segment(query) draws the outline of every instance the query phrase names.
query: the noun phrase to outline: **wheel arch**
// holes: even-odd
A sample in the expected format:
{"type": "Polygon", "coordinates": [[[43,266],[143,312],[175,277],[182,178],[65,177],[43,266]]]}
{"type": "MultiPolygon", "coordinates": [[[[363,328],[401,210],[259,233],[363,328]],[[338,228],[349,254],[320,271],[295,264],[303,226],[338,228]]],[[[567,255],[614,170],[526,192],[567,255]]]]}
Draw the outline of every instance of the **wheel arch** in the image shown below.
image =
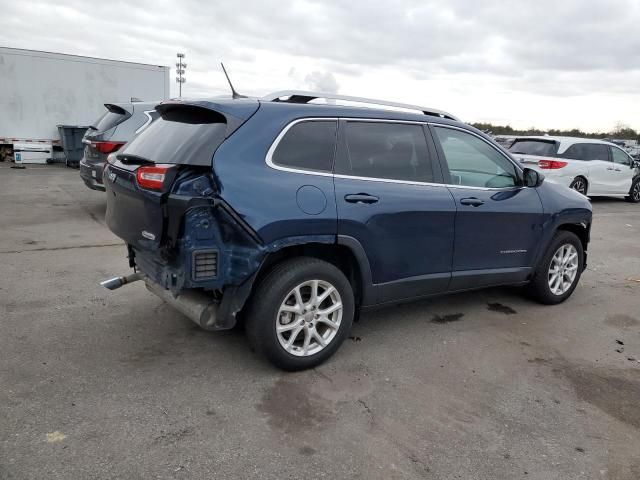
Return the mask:
{"type": "Polygon", "coordinates": [[[360,243],[351,237],[345,237],[339,236],[336,243],[328,243],[314,242],[290,244],[268,253],[262,262],[253,282],[255,286],[279,263],[283,260],[298,257],[305,257],[316,258],[332,264],[343,272],[353,287],[356,306],[365,305],[375,303],[374,291],[371,279],[371,273],[368,260],[360,243]]]}
{"type": "Polygon", "coordinates": [[[561,231],[567,231],[573,233],[580,239],[583,249],[583,251],[587,252],[587,248],[590,238],[590,224],[578,223],[564,223],[557,226],[556,232],[561,231]]]}
{"type": "Polygon", "coordinates": [[[577,174],[573,179],[570,184],[570,188],[572,188],[572,186],[576,180],[580,178],[581,179],[585,181],[586,187],[586,194],[590,193],[589,192],[590,182],[587,174],[577,174]]]}

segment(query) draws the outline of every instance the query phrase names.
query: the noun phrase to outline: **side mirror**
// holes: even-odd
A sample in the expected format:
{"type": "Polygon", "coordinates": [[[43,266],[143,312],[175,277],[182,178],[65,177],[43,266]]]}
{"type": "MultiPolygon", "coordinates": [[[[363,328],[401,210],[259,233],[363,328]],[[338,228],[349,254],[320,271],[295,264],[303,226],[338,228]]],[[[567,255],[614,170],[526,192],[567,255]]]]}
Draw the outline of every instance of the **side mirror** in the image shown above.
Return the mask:
{"type": "Polygon", "coordinates": [[[538,187],[542,184],[544,180],[544,176],[540,173],[535,170],[526,167],[523,171],[524,186],[533,188],[538,187]]]}

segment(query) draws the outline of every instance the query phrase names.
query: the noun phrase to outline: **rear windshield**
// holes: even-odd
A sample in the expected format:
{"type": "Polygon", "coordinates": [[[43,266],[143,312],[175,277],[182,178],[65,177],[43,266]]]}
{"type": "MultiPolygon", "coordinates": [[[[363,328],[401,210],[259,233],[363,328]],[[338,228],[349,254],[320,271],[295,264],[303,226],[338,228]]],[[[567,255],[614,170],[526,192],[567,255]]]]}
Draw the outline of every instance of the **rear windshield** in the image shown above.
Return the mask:
{"type": "Polygon", "coordinates": [[[549,140],[520,140],[516,139],[509,149],[510,152],[516,154],[520,154],[540,156],[553,156],[557,153],[558,145],[555,141],[549,140]]]}
{"type": "Polygon", "coordinates": [[[145,161],[157,163],[181,164],[211,166],[213,155],[218,146],[224,141],[226,130],[225,118],[217,112],[204,108],[188,106],[182,106],[163,111],[158,119],[153,122],[137,136],[127,144],[118,156],[119,159],[145,161]]]}
{"type": "Polygon", "coordinates": [[[97,131],[104,132],[114,127],[126,119],[127,115],[124,113],[120,113],[108,111],[103,115],[91,126],[97,131]]]}

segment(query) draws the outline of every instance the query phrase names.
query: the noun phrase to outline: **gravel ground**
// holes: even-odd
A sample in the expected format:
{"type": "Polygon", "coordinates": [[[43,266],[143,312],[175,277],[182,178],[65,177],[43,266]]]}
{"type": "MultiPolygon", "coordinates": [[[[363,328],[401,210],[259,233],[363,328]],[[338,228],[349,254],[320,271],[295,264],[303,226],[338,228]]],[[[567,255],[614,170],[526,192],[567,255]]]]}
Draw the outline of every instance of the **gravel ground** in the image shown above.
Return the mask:
{"type": "Polygon", "coordinates": [[[292,375],[277,371],[251,352],[241,332],[203,332],[136,283],[112,293],[98,286],[100,279],[128,272],[125,247],[104,225],[105,195],[85,189],[76,171],[52,166],[14,170],[0,163],[0,479],[139,479],[427,478],[438,479],[636,479],[640,477],[640,208],[615,199],[595,200],[590,265],[573,297],[562,306],[544,307],[524,299],[516,289],[495,289],[446,297],[364,314],[339,352],[320,368],[292,375]]]}

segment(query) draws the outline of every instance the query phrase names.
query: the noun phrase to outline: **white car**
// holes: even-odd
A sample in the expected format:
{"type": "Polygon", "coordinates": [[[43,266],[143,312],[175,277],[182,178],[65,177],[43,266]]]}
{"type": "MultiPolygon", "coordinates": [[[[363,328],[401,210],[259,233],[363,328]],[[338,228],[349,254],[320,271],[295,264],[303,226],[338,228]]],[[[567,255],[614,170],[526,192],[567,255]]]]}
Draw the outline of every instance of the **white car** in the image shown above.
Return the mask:
{"type": "Polygon", "coordinates": [[[547,180],[565,185],[587,196],[621,196],[634,203],[640,202],[640,165],[622,149],[613,143],[592,139],[555,136],[541,136],[539,137],[517,137],[509,148],[510,153],[525,166],[543,173],[547,180]]]}

